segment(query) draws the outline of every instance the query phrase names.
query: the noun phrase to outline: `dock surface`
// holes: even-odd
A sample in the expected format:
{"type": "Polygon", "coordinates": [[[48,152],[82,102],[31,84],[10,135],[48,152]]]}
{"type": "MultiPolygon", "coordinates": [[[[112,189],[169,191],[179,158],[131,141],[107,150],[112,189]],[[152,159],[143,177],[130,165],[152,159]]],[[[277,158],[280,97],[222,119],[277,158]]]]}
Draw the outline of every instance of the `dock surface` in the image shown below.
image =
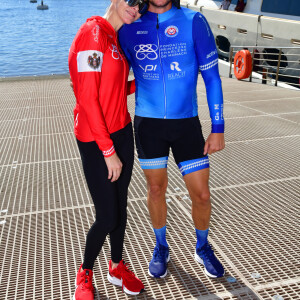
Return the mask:
{"type": "MultiPolygon", "coordinates": [[[[167,238],[170,248],[169,275],[164,279],[155,280],[148,276],[147,269],[155,243],[146,203],[146,183],[136,157],[128,198],[128,221],[125,240],[124,258],[145,285],[145,292],[136,299],[285,299],[300,299],[300,221],[300,91],[296,91],[222,78],[225,103],[226,135],[226,149],[210,157],[211,172],[210,183],[213,208],[209,238],[217,256],[225,266],[226,275],[219,279],[210,279],[205,275],[202,267],[194,259],[196,238],[191,216],[191,202],[180,173],[171,156],[168,167],[169,179],[167,194],[168,215],[167,238]]],[[[93,222],[94,214],[93,206],[85,181],[73,132],[73,110],[75,99],[67,78],[44,78],[0,81],[0,300],[21,299],[71,299],[75,288],[74,284],[76,273],[82,261],[86,233],[93,222]]],[[[94,273],[95,299],[131,299],[119,288],[111,285],[106,279],[110,254],[109,244],[106,240],[103,250],[95,264],[94,273]]],[[[209,134],[211,124],[207,106],[203,81],[199,79],[198,89],[199,101],[199,113],[205,137],[209,134]]],[[[134,96],[129,96],[129,113],[134,114],[134,96]]]]}

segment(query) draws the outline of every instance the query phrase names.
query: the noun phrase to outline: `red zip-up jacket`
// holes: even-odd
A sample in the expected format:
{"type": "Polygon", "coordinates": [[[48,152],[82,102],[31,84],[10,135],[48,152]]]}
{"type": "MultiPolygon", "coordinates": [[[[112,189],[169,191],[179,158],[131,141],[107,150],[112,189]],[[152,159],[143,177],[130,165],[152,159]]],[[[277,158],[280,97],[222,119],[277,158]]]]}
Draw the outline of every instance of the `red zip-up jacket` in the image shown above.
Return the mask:
{"type": "Polygon", "coordinates": [[[129,67],[125,57],[119,45],[116,32],[108,21],[99,16],[95,16],[90,18],[82,25],[74,39],[69,52],[69,67],[70,75],[76,100],[76,105],[74,109],[74,130],[76,138],[80,141],[85,142],[95,141],[105,157],[109,157],[115,153],[114,145],[109,135],[123,128],[131,121],[127,106],[127,94],[133,93],[135,89],[134,82],[128,82],[129,67]]]}

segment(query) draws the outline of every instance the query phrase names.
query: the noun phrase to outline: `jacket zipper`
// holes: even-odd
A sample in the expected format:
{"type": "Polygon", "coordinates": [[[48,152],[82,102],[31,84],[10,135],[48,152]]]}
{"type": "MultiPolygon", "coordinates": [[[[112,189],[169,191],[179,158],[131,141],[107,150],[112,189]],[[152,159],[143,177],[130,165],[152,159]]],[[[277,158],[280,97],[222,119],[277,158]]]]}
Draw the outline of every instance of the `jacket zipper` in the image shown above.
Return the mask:
{"type": "Polygon", "coordinates": [[[159,27],[159,18],[157,13],[157,26],[156,24],[157,32],[158,48],[160,64],[162,72],[163,82],[164,89],[165,105],[165,112],[164,119],[168,118],[167,117],[167,104],[166,91],[166,87],[164,74],[162,62],[161,57],[160,47],[160,43],[158,31],[159,27]]]}

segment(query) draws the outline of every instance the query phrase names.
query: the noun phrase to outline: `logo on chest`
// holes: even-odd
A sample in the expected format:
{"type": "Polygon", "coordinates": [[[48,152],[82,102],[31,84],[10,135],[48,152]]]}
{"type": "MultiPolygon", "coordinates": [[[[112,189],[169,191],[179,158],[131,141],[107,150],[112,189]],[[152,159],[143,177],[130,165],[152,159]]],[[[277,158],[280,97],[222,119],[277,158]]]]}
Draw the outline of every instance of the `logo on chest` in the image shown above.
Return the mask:
{"type": "Polygon", "coordinates": [[[178,27],[177,27],[173,25],[169,26],[165,29],[165,35],[168,37],[175,37],[177,36],[179,32],[178,27]]]}
{"type": "Polygon", "coordinates": [[[117,60],[121,59],[122,61],[122,55],[119,51],[117,46],[113,44],[110,45],[112,46],[108,48],[111,50],[112,56],[113,59],[117,60]]]}
{"type": "Polygon", "coordinates": [[[136,34],[148,34],[148,31],[137,31],[136,34]]]}
{"type": "Polygon", "coordinates": [[[147,59],[151,60],[155,60],[158,58],[158,54],[157,53],[158,49],[157,45],[153,44],[142,44],[134,46],[134,49],[136,53],[136,58],[139,60],[143,60],[147,58],[147,59]]]}

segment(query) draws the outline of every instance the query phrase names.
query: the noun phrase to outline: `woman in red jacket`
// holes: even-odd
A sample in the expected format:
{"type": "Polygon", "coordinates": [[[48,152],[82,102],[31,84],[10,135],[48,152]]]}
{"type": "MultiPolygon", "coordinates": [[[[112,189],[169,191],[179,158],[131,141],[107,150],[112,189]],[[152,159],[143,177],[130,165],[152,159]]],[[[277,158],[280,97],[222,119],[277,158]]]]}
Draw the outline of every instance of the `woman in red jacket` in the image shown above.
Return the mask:
{"type": "Polygon", "coordinates": [[[127,107],[127,94],[134,92],[134,84],[128,82],[129,66],[119,45],[117,37],[117,32],[124,23],[129,24],[138,19],[147,9],[146,0],[111,0],[111,4],[104,17],[95,16],[88,19],[80,28],[71,46],[69,56],[69,65],[70,75],[76,100],[76,105],[74,111],[74,130],[81,158],[86,181],[95,207],[96,219],[87,235],[84,260],[78,271],[76,281],[76,289],[73,300],[87,300],[94,299],[94,291],[92,283],[93,265],[108,234],[110,238],[111,250],[111,258],[109,265],[108,279],[111,283],[121,286],[126,293],[136,295],[143,291],[144,285],[128,268],[122,259],[123,244],[127,217],[127,194],[133,167],[134,155],[134,145],[131,120],[127,107]]]}

